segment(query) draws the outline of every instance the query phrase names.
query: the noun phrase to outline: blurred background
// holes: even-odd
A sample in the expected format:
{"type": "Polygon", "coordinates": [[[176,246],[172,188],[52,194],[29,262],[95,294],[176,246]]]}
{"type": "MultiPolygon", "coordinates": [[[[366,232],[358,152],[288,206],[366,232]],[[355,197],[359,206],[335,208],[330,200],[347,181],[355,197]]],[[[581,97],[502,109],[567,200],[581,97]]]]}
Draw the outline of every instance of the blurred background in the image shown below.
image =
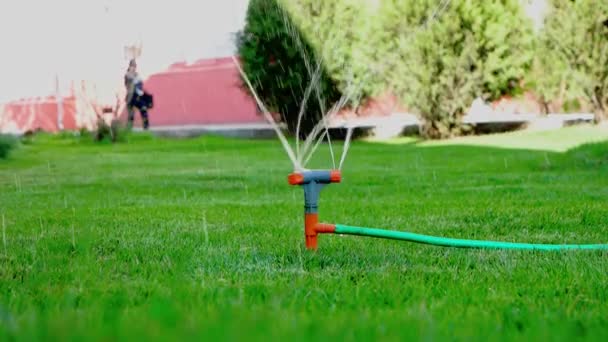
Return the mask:
{"type": "Polygon", "coordinates": [[[237,55],[263,102],[292,133],[308,84],[324,96],[311,96],[303,121],[304,134],[337,103],[342,104],[332,114],[328,126],[337,130],[355,126],[385,138],[412,132],[432,139],[530,126],[552,128],[579,122],[601,122],[607,112],[608,12],[606,2],[585,0],[520,0],[475,2],[460,0],[343,0],[337,1],[225,0],[153,2],[136,0],[67,0],[47,1],[25,0],[0,3],[0,35],[3,49],[0,65],[0,133],[20,134],[38,130],[49,131],[95,129],[100,118],[125,121],[123,76],[130,58],[135,58],[146,89],[154,96],[154,107],[150,111],[151,130],[159,133],[202,132],[211,127],[251,135],[252,131],[272,132],[240,76],[232,58],[237,55]]]}

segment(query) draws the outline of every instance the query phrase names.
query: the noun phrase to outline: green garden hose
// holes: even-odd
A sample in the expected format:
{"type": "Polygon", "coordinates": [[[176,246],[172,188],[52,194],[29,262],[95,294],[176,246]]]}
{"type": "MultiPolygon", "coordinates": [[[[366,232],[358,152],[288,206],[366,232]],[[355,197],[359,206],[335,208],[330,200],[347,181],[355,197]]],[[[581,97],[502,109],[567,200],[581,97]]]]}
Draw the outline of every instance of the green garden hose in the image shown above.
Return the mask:
{"type": "Polygon", "coordinates": [[[336,224],[335,227],[335,234],[352,235],[373,237],[400,240],[437,246],[463,248],[498,249],[527,250],[536,250],[553,251],[578,249],[583,250],[608,250],[608,244],[544,244],[522,243],[475,240],[460,239],[440,237],[413,233],[380,229],[358,227],[336,224]]]}

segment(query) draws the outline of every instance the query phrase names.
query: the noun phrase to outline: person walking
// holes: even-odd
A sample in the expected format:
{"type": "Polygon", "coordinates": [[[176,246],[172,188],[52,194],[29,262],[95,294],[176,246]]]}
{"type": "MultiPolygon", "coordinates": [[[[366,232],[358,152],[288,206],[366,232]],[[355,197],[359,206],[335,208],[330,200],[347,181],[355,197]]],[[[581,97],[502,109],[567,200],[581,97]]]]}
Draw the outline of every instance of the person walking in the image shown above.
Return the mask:
{"type": "Polygon", "coordinates": [[[128,114],[128,126],[131,130],[134,121],[135,109],[139,110],[143,123],[144,130],[149,129],[149,122],[148,111],[152,106],[152,96],[144,91],[143,86],[143,81],[137,71],[137,66],[136,62],[133,58],[129,63],[129,65],[124,77],[124,82],[127,92],[126,99],[126,103],[128,114]]]}

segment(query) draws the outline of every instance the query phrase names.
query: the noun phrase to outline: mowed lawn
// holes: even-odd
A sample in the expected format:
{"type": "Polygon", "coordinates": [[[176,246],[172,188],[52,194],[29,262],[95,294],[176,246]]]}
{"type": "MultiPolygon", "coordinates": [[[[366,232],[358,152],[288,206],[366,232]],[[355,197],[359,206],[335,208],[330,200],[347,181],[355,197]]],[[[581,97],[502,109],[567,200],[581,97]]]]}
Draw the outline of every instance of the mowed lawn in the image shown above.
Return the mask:
{"type": "MultiPolygon", "coordinates": [[[[396,241],[348,236],[321,235],[317,253],[304,250],[302,189],[286,184],[291,165],[277,140],[253,141],[207,137],[177,141],[135,134],[122,144],[98,144],[76,138],[42,136],[16,149],[8,160],[0,161],[0,208],[2,236],[0,243],[0,340],[133,340],[137,339],[258,340],[403,340],[409,338],[429,340],[570,340],[577,338],[608,341],[608,252],[589,251],[551,252],[491,251],[441,248],[396,241]]],[[[524,132],[429,143],[404,138],[387,143],[353,142],[343,170],[343,182],[324,188],[321,198],[321,219],[327,222],[392,229],[451,237],[546,243],[608,243],[608,129],[582,126],[547,132],[524,132]]],[[[315,167],[331,167],[326,145],[314,158],[315,167]]]]}

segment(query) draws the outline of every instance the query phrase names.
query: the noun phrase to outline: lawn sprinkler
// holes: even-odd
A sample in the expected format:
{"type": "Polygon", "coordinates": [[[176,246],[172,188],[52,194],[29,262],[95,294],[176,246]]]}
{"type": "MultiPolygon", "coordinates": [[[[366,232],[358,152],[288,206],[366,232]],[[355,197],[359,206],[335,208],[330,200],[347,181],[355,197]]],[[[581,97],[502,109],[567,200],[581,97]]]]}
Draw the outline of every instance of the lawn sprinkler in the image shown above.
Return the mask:
{"type": "Polygon", "coordinates": [[[310,250],[317,250],[318,244],[318,234],[335,234],[363,236],[398,240],[437,246],[463,248],[499,249],[555,251],[564,250],[608,250],[608,244],[546,244],[526,243],[504,242],[462,239],[439,237],[407,232],[372,228],[357,227],[338,224],[319,223],[318,212],[319,208],[318,203],[321,190],[330,183],[341,183],[341,174],[339,170],[308,170],[304,171],[291,173],[288,177],[289,184],[302,186],[304,190],[304,217],[304,227],[306,248],[310,250]]]}
{"type": "Polygon", "coordinates": [[[318,233],[335,233],[335,225],[319,223],[318,216],[318,202],[321,190],[327,185],[333,183],[339,183],[341,180],[341,174],[339,170],[313,170],[293,173],[288,176],[289,184],[302,186],[304,190],[305,202],[305,239],[307,248],[316,250],[318,242],[318,233]]]}

